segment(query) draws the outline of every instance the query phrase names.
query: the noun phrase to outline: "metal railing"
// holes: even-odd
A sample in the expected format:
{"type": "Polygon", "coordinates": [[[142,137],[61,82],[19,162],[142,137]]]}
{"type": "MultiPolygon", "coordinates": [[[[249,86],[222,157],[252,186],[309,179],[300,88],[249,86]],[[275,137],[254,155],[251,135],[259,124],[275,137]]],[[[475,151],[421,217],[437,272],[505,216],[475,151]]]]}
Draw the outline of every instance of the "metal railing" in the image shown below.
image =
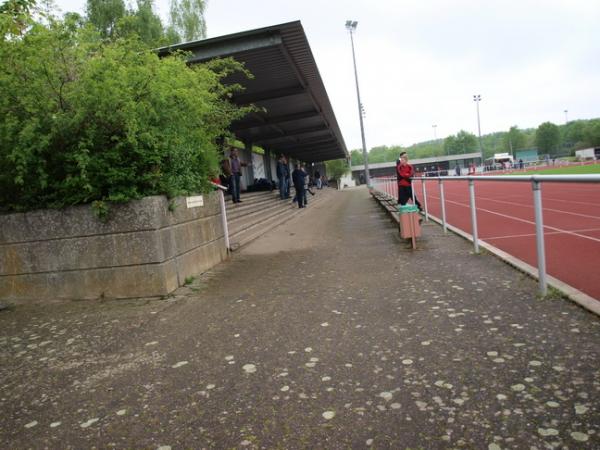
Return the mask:
{"type": "MultiPolygon", "coordinates": [[[[471,220],[473,245],[475,253],[479,253],[479,243],[477,221],[477,210],[475,200],[475,182],[530,182],[532,188],[535,220],[537,264],[540,295],[545,296],[548,290],[547,281],[543,217],[541,189],[544,182],[577,183],[600,183],[600,175],[526,175],[500,176],[489,175],[485,176],[461,176],[439,177],[422,177],[414,178],[411,183],[413,187],[413,204],[415,195],[415,184],[421,181],[421,186],[425,219],[429,220],[426,183],[435,181],[439,183],[441,217],[442,226],[445,233],[447,232],[447,227],[444,192],[444,182],[468,181],[469,185],[469,205],[471,220]]],[[[379,191],[391,198],[398,198],[397,181],[395,177],[372,178],[372,189],[379,191]]]]}
{"type": "Polygon", "coordinates": [[[219,194],[219,200],[221,212],[222,224],[224,235],[225,246],[228,252],[230,251],[230,246],[228,226],[226,208],[224,193],[228,191],[228,188],[219,184],[212,182],[209,183],[218,190],[219,194]]]}

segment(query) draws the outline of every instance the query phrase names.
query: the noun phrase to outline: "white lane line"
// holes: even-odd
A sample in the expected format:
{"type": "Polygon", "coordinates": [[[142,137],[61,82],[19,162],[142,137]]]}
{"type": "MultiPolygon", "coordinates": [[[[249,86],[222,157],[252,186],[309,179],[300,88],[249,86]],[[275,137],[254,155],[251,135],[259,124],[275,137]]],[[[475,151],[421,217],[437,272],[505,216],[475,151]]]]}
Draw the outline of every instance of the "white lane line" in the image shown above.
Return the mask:
{"type": "MultiPolygon", "coordinates": [[[[535,226],[535,222],[511,216],[494,211],[489,210],[481,208],[476,208],[477,211],[485,212],[512,220],[517,221],[535,226]]],[[[600,239],[588,236],[565,230],[555,227],[544,225],[544,229],[548,229],[560,233],[568,234],[600,243],[600,239]]],[[[455,201],[447,200],[446,199],[446,203],[450,203],[458,205],[468,209],[470,206],[467,204],[460,203],[455,201]]],[[[437,198],[439,201],[439,197],[432,196],[433,198],[437,198]]]]}
{"type": "MultiPolygon", "coordinates": [[[[596,202],[597,203],[591,202],[585,202],[574,200],[568,200],[544,196],[543,200],[545,201],[562,202],[572,204],[577,204],[587,206],[592,206],[599,207],[600,203],[596,202]]],[[[582,190],[579,194],[583,193],[586,194],[590,192],[594,194],[598,194],[598,190],[582,190]]],[[[524,196],[517,194],[512,194],[514,195],[509,195],[505,198],[512,198],[516,197],[521,198],[524,196]]],[[[526,196],[526,198],[531,198],[531,196],[526,196]]],[[[498,199],[494,201],[499,201],[498,199]]]]}
{"type": "MultiPolygon", "coordinates": [[[[523,237],[534,237],[536,233],[530,233],[528,234],[521,234],[502,236],[485,237],[481,237],[482,240],[494,240],[507,239],[523,237]]],[[[575,232],[581,233],[586,232],[593,232],[600,231],[600,228],[593,228],[589,229],[572,230],[575,232]]],[[[545,232],[545,236],[551,235],[562,234],[561,232],[545,232]]]]}
{"type": "Polygon", "coordinates": [[[576,204],[588,206],[600,206],[598,203],[584,202],[572,200],[568,200],[560,199],[556,198],[544,197],[544,201],[548,201],[565,202],[571,204],[576,204]]]}
{"type": "MultiPolygon", "coordinates": [[[[556,212],[581,217],[600,220],[600,216],[577,213],[572,212],[568,211],[555,209],[551,208],[543,207],[543,210],[546,211],[556,212]]],[[[508,204],[508,205],[528,208],[533,210],[533,205],[528,205],[515,203],[503,200],[501,200],[485,197],[481,197],[477,196],[475,200],[481,199],[487,201],[492,201],[492,202],[508,204]]],[[[585,204],[589,206],[591,204],[585,204]]]]}

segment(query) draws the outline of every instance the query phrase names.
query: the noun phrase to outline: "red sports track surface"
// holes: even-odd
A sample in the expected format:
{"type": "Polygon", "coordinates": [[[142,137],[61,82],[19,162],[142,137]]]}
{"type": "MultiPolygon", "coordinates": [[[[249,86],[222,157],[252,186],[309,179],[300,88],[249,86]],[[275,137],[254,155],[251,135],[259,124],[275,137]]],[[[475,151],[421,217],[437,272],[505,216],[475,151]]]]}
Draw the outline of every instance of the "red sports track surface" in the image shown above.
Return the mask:
{"type": "MultiPolygon", "coordinates": [[[[600,185],[591,183],[556,183],[544,182],[542,186],[542,199],[547,273],[600,301],[600,185]]],[[[479,239],[496,247],[537,268],[533,195],[530,182],[519,182],[475,181],[475,191],[479,239]]],[[[468,181],[444,181],[444,190],[447,223],[472,234],[469,202],[468,181]]],[[[435,181],[427,181],[428,212],[441,219],[439,183],[435,181]]],[[[416,196],[422,201],[421,181],[414,182],[416,196]]]]}

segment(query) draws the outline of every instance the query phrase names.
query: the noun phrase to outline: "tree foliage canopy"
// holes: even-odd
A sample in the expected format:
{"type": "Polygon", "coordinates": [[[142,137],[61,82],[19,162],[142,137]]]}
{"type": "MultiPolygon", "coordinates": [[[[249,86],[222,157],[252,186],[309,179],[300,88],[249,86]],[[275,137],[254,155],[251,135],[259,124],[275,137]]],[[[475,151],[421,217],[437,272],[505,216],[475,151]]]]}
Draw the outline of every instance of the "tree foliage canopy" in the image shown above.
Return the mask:
{"type": "MultiPolygon", "coordinates": [[[[407,151],[412,159],[419,159],[437,156],[461,154],[479,151],[478,139],[474,134],[464,131],[460,132],[443,140],[429,141],[414,144],[408,147],[397,146],[385,146],[373,147],[368,153],[369,163],[396,161],[401,150],[407,151]]],[[[554,134],[555,151],[561,155],[572,154],[578,149],[590,147],[600,146],[600,119],[572,121],[565,125],[555,126],[559,131],[558,139],[554,134]]],[[[497,153],[516,153],[518,150],[536,148],[536,138],[539,134],[536,129],[520,129],[516,126],[512,126],[508,132],[496,132],[481,136],[484,158],[488,158],[497,153]]],[[[352,165],[364,165],[362,150],[355,149],[351,151],[352,165]]],[[[544,153],[541,149],[539,153],[544,153]]]]}
{"type": "Polygon", "coordinates": [[[177,34],[185,42],[202,39],[206,37],[206,24],[204,19],[204,15],[206,4],[206,0],[171,0],[170,7],[170,26],[173,32],[177,34]]]}
{"type": "Polygon", "coordinates": [[[445,139],[444,144],[444,149],[446,154],[462,154],[476,152],[478,151],[478,146],[477,137],[473,134],[462,130],[455,136],[450,136],[445,139]]]}
{"type": "Polygon", "coordinates": [[[506,153],[513,153],[517,151],[526,147],[527,139],[524,133],[516,126],[512,126],[509,130],[504,136],[503,141],[504,148],[506,153]]]}
{"type": "MultiPolygon", "coordinates": [[[[169,23],[164,25],[154,10],[154,0],[136,0],[134,8],[127,9],[125,0],[87,0],[86,9],[86,15],[88,22],[92,24],[104,39],[111,39],[129,37],[135,34],[150,47],[156,47],[176,44],[182,41],[191,41],[206,38],[206,25],[204,17],[206,0],[170,0],[169,23]]],[[[15,2],[32,1],[34,0],[9,0],[15,2]]]]}
{"type": "Polygon", "coordinates": [[[118,21],[125,16],[126,10],[124,0],[87,0],[86,10],[86,14],[89,21],[100,33],[102,37],[107,38],[112,37],[116,30],[118,21]]]}
{"type": "Polygon", "coordinates": [[[558,126],[550,122],[545,122],[540,125],[537,130],[535,136],[535,143],[538,149],[541,154],[555,154],[559,151],[560,137],[560,132],[558,126]]]}
{"type": "Polygon", "coordinates": [[[226,134],[231,121],[247,113],[226,100],[239,86],[225,86],[219,81],[233,71],[244,70],[232,60],[219,60],[203,65],[188,66],[183,53],[161,59],[154,53],[145,49],[138,39],[118,39],[108,43],[88,27],[80,27],[67,20],[53,22],[49,25],[33,24],[23,36],[0,40],[0,210],[25,210],[44,207],[58,207],[95,201],[123,201],[148,195],[166,194],[170,196],[207,191],[209,180],[218,172],[216,138],[226,134]]]}
{"type": "Polygon", "coordinates": [[[340,159],[338,160],[331,160],[325,162],[327,173],[328,178],[338,180],[343,176],[351,170],[346,159],[340,159]]]}

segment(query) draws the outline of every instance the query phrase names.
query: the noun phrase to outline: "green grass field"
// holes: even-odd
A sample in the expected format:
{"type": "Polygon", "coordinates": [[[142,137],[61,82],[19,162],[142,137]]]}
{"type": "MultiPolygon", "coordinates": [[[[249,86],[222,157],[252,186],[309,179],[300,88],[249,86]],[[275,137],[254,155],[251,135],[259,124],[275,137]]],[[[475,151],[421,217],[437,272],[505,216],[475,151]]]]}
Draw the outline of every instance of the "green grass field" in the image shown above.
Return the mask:
{"type": "Polygon", "coordinates": [[[600,164],[593,164],[589,165],[574,166],[553,168],[519,172],[515,172],[510,175],[533,175],[537,174],[544,175],[561,175],[584,174],[600,174],[600,164]]]}

